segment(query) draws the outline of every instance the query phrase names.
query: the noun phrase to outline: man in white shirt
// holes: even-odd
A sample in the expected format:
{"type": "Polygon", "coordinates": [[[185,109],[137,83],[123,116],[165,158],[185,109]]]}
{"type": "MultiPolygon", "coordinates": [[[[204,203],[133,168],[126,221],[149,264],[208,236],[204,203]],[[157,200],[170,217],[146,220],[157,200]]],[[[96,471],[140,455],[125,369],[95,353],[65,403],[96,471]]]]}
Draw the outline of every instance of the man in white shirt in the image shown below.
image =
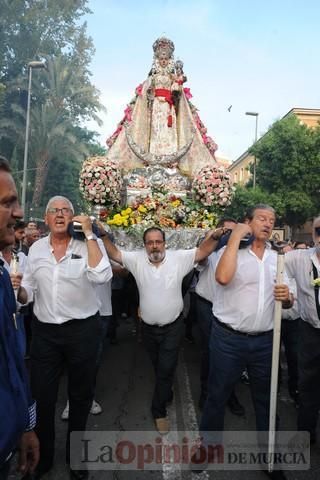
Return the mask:
{"type": "MultiPolygon", "coordinates": [[[[200,428],[205,443],[215,441],[224,427],[224,415],[226,403],[234,386],[239,379],[243,370],[247,367],[250,378],[250,383],[256,416],[257,431],[269,431],[269,414],[273,329],[274,300],[282,301],[283,306],[290,307],[292,302],[288,286],[284,284],[275,285],[276,271],[276,254],[267,243],[275,223],[275,213],[272,207],[263,204],[255,206],[248,214],[246,224],[238,223],[233,230],[226,247],[220,251],[215,275],[217,279],[215,301],[213,305],[214,320],[210,342],[210,370],[208,386],[209,390],[201,421],[200,428]],[[243,249],[239,249],[241,239],[253,233],[254,239],[251,245],[243,249]],[[211,432],[215,432],[213,437],[211,432]]],[[[285,478],[280,470],[270,473],[271,478],[280,479],[285,478]]]]}
{"type": "Polygon", "coordinates": [[[300,315],[298,357],[298,381],[299,399],[298,422],[298,429],[302,431],[310,431],[310,441],[312,444],[316,442],[316,430],[318,417],[318,413],[320,406],[320,308],[319,301],[320,269],[320,215],[313,222],[313,234],[314,248],[308,249],[300,249],[287,253],[285,259],[285,264],[288,275],[295,279],[297,287],[297,296],[300,315]]]}
{"type": "Polygon", "coordinates": [[[145,249],[132,252],[121,251],[105,236],[103,240],[109,257],[121,264],[131,272],[136,279],[140,298],[140,313],[142,321],[143,337],[146,348],[151,358],[155,372],[156,378],[151,410],[159,433],[168,433],[169,425],[166,415],[166,405],[172,400],[173,394],[172,388],[175,370],[178,358],[179,349],[183,333],[183,315],[182,281],[185,275],[193,269],[195,263],[207,257],[216,247],[218,238],[223,230],[211,231],[204,242],[197,248],[189,250],[165,250],[165,234],[159,227],[152,227],[145,231],[143,237],[145,249]]]}
{"type": "MultiPolygon", "coordinates": [[[[40,440],[41,458],[36,474],[33,478],[39,479],[52,468],[54,460],[54,442],[55,432],[54,423],[55,411],[60,375],[65,364],[68,372],[68,394],[70,405],[66,452],[67,464],[70,460],[70,432],[85,430],[87,419],[93,399],[96,371],[96,362],[101,332],[101,325],[98,311],[100,307],[95,290],[95,285],[107,282],[112,276],[111,266],[101,241],[93,234],[90,218],[84,215],[74,216],[74,209],[70,201],[65,197],[57,196],[49,200],[46,210],[45,220],[50,232],[49,236],[41,239],[32,245],[29,251],[28,259],[19,294],[19,300],[24,303],[34,300],[34,310],[35,318],[32,329],[31,362],[31,385],[33,394],[37,402],[38,415],[37,432],[40,440]],[[72,220],[81,223],[86,241],[75,240],[69,233],[68,227],[72,220]]],[[[71,479],[81,480],[88,477],[88,471],[70,470],[71,479]]]]}
{"type": "MultiPolygon", "coordinates": [[[[201,362],[200,373],[201,391],[198,406],[202,410],[207,397],[209,370],[209,344],[212,324],[214,319],[213,314],[213,303],[215,300],[215,270],[218,257],[218,251],[221,242],[219,242],[216,250],[200,265],[197,268],[199,272],[198,282],[195,288],[196,297],[196,303],[197,319],[200,333],[201,347],[201,362]]],[[[241,416],[245,416],[245,409],[240,403],[236,395],[234,389],[228,400],[227,404],[231,412],[236,415],[241,416]]],[[[219,219],[217,227],[222,227],[229,230],[233,230],[237,223],[236,219],[229,217],[219,219]]]]}

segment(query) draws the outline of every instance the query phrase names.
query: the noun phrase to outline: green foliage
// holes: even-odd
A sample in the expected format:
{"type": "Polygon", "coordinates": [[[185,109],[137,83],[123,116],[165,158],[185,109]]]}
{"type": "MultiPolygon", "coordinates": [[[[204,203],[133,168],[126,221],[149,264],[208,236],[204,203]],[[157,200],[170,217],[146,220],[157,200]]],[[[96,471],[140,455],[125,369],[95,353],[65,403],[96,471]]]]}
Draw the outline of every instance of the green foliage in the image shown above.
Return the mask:
{"type": "Polygon", "coordinates": [[[33,208],[40,207],[46,203],[47,197],[66,189],[64,194],[73,198],[75,204],[80,202],[78,191],[78,176],[80,165],[85,155],[102,152],[93,133],[81,127],[84,121],[93,120],[100,123],[98,115],[103,108],[99,100],[99,92],[91,83],[89,65],[94,53],[94,49],[91,38],[87,36],[85,23],[81,23],[81,17],[89,11],[86,0],[36,0],[29,2],[18,0],[0,0],[0,152],[8,157],[16,174],[18,188],[22,180],[23,158],[25,133],[28,78],[28,62],[35,60],[46,60],[47,70],[33,70],[28,165],[29,201],[32,193],[33,208]],[[59,171],[64,177],[58,178],[59,171]]]}
{"type": "Polygon", "coordinates": [[[234,218],[240,221],[244,218],[245,214],[249,208],[261,203],[270,205],[275,209],[279,218],[281,218],[284,212],[284,208],[283,204],[281,200],[277,194],[269,194],[262,189],[258,187],[254,188],[248,188],[243,186],[237,185],[235,193],[231,203],[226,209],[223,216],[229,216],[234,218]]]}
{"type": "Polygon", "coordinates": [[[263,137],[249,151],[258,158],[256,172],[258,185],[267,195],[276,194],[283,208],[281,216],[283,221],[293,227],[300,225],[319,212],[320,206],[319,194],[320,190],[320,128],[312,129],[299,122],[296,116],[293,115],[282,120],[277,121],[263,137]]]}

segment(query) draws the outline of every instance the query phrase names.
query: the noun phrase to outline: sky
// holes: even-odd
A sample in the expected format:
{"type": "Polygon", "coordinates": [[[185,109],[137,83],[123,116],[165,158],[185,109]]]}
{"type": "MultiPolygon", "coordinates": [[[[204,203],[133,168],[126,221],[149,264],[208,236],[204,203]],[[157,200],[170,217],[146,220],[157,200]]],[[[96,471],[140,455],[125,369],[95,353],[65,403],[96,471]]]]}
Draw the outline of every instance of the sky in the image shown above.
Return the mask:
{"type": "Polygon", "coordinates": [[[255,136],[255,117],[244,115],[248,111],[258,113],[258,138],[266,132],[273,122],[281,118],[294,107],[309,108],[320,108],[320,63],[319,59],[320,29],[320,0],[314,0],[137,0],[89,0],[88,5],[93,13],[86,16],[88,33],[92,38],[96,51],[91,63],[92,83],[101,91],[101,101],[108,111],[101,115],[103,127],[90,123],[90,127],[100,133],[100,140],[103,145],[107,137],[112,134],[123,115],[123,111],[133,96],[135,87],[146,79],[152,63],[153,54],[152,45],[157,38],[164,35],[170,38],[175,44],[175,58],[184,61],[184,71],[188,79],[184,86],[190,88],[193,97],[191,101],[198,108],[200,117],[218,146],[217,156],[234,161],[253,144],[255,136]]]}

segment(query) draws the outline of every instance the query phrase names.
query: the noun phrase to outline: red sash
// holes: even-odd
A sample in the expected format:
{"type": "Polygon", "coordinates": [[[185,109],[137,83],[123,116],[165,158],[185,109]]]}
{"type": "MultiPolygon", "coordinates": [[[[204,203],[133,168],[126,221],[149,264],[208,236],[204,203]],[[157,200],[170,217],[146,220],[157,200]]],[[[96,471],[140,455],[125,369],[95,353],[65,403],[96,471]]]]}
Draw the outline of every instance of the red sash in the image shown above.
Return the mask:
{"type": "MultiPolygon", "coordinates": [[[[172,95],[170,90],[162,88],[155,89],[155,97],[161,97],[165,98],[166,102],[170,105],[170,112],[173,105],[172,95]]],[[[168,120],[167,123],[168,127],[172,127],[172,117],[171,112],[168,116],[168,120]]]]}

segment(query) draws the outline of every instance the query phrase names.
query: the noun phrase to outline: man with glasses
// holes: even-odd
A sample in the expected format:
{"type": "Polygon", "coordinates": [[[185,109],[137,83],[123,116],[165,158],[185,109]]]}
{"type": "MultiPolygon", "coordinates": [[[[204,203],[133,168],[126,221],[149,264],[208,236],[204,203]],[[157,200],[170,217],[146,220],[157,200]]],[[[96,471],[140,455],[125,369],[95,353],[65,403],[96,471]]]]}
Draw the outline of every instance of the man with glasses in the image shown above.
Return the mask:
{"type": "Polygon", "coordinates": [[[172,386],[184,327],[182,313],[183,308],[182,287],[182,281],[186,274],[192,270],[195,263],[207,257],[214,249],[224,230],[221,228],[209,233],[199,247],[189,250],[166,250],[165,243],[165,233],[158,227],[147,228],[143,235],[144,250],[129,252],[119,250],[110,240],[106,234],[103,238],[105,247],[110,258],[121,264],[132,273],[136,280],[140,298],[140,309],[142,321],[142,330],[145,346],[152,360],[156,378],[151,410],[158,431],[162,434],[169,432],[169,424],[166,414],[166,405],[172,401],[173,395],[172,386]]]}
{"type": "Polygon", "coordinates": [[[316,441],[316,431],[318,416],[318,412],[320,408],[320,312],[319,297],[320,275],[320,215],[313,222],[313,234],[314,248],[306,249],[299,249],[287,253],[285,259],[286,269],[289,275],[295,279],[297,286],[297,296],[299,309],[301,320],[299,327],[298,366],[298,381],[299,399],[298,422],[298,429],[302,431],[306,431],[310,432],[310,441],[313,445],[316,441]]]}
{"type": "MultiPolygon", "coordinates": [[[[100,307],[95,291],[95,285],[104,283],[112,278],[112,270],[102,242],[93,234],[90,217],[84,215],[74,216],[73,206],[66,197],[56,196],[49,200],[46,210],[45,222],[49,229],[49,236],[41,239],[31,246],[19,296],[21,304],[34,300],[34,319],[32,331],[31,360],[31,388],[37,402],[38,414],[37,432],[40,440],[41,459],[35,476],[26,478],[39,479],[52,468],[54,460],[54,440],[55,436],[54,419],[60,374],[66,364],[68,376],[69,420],[66,451],[66,461],[70,463],[70,435],[72,431],[84,431],[88,415],[93,401],[96,370],[96,360],[101,334],[101,325],[98,312],[100,307]],[[72,238],[69,232],[69,224],[73,221],[80,222],[86,241],[82,241],[72,238]]],[[[88,471],[70,469],[70,478],[80,480],[88,477],[88,471]]]]}

